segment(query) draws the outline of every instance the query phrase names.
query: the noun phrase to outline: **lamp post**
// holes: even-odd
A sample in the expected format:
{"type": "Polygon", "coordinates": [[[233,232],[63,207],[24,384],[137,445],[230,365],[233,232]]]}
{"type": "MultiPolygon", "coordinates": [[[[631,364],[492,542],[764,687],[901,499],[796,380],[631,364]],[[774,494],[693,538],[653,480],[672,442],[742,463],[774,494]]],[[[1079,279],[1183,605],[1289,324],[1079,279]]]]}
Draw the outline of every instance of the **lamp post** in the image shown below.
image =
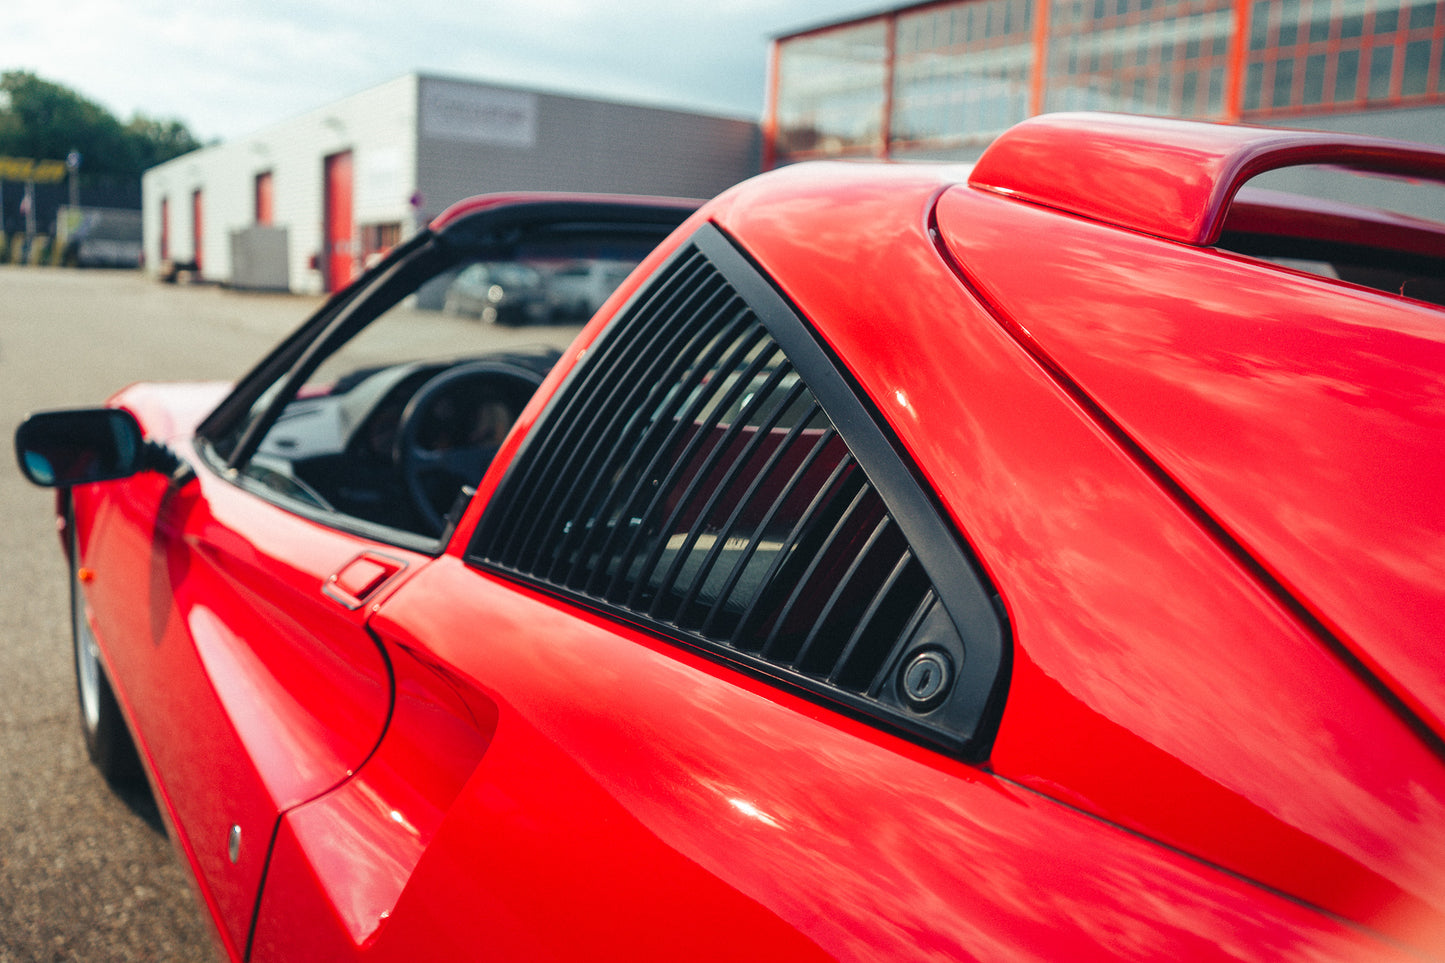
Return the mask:
{"type": "Polygon", "coordinates": [[[33,247],[36,227],[34,188],[34,180],[26,180],[21,203],[21,212],[25,219],[25,225],[26,237],[24,247],[24,263],[29,263],[31,251],[33,247]]]}
{"type": "MultiPolygon", "coordinates": [[[[0,175],[0,243],[7,243],[9,239],[5,229],[4,206],[4,177],[0,175]]],[[[13,101],[11,93],[7,90],[0,89],[0,112],[7,112],[11,109],[13,101]]]]}
{"type": "Polygon", "coordinates": [[[66,165],[69,175],[69,205],[72,210],[72,217],[76,216],[79,204],[78,172],[81,166],[82,154],[77,150],[72,149],[68,154],[66,160],[66,165]]]}

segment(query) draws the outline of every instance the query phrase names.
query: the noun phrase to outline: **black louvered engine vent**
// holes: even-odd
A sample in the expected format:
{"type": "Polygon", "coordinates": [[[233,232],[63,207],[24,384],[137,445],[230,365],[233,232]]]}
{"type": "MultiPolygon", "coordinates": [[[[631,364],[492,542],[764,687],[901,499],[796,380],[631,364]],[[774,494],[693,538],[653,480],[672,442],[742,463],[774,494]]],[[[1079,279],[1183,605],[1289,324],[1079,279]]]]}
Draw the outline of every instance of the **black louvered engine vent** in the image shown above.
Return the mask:
{"type": "Polygon", "coordinates": [[[923,565],[869,475],[762,318],[703,252],[694,247],[681,251],[598,340],[543,415],[492,499],[468,561],[648,626],[665,635],[951,751],[964,751],[983,711],[979,684],[959,685],[970,652],[923,565]]]}

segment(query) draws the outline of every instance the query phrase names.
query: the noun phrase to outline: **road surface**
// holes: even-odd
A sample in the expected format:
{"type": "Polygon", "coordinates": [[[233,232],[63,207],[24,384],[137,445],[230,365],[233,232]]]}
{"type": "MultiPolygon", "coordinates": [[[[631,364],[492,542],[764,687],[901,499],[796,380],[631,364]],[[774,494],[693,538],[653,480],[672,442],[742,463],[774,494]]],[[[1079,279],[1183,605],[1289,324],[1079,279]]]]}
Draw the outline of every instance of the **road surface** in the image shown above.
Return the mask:
{"type": "MultiPolygon", "coordinates": [[[[241,293],[212,287],[162,285],[135,272],[105,272],[0,266],[0,597],[0,963],[52,961],[218,961],[197,900],[148,794],[119,798],[90,767],[79,735],[66,594],[66,573],[54,527],[53,494],[26,484],[14,463],[10,441],[14,427],[28,410],[97,404],[126,384],[143,380],[235,380],[322,302],[316,298],[241,293]]],[[[499,342],[538,340],[532,332],[494,331],[499,342]]]]}

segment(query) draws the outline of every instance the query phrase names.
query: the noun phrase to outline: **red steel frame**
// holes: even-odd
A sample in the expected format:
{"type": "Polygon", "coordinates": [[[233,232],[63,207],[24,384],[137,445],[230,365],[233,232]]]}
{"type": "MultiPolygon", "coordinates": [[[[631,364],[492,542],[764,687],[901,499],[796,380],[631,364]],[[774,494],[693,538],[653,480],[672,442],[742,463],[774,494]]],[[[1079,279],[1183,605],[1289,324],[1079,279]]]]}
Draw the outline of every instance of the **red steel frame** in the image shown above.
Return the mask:
{"type": "MultiPolygon", "coordinates": [[[[1268,44],[1264,51],[1246,53],[1240,81],[1251,63],[1261,65],[1260,102],[1241,111],[1251,118],[1276,117],[1291,113],[1357,109],[1373,106],[1395,106],[1445,98],[1445,80],[1442,76],[1442,64],[1445,60],[1445,7],[1437,3],[1433,25],[1413,28],[1408,24],[1411,8],[1405,6],[1393,11],[1398,19],[1394,28],[1379,34],[1374,33],[1381,16],[1387,12],[1369,8],[1362,13],[1362,28],[1358,37],[1342,37],[1342,19],[1331,19],[1328,38],[1313,41],[1300,28],[1293,43],[1281,48],[1279,43],[1280,23],[1272,22],[1268,27],[1268,44]],[[1428,43],[1428,56],[1422,92],[1407,94],[1404,89],[1406,53],[1412,43],[1428,43]],[[1325,66],[1321,96],[1316,102],[1305,104],[1305,64],[1310,57],[1323,57],[1325,66]],[[1343,52],[1358,52],[1359,59],[1352,91],[1339,91],[1337,68],[1343,52]],[[1386,53],[1390,58],[1388,89],[1382,96],[1370,96],[1373,59],[1386,53]],[[1280,63],[1294,62],[1287,103],[1274,102],[1265,92],[1272,92],[1280,63]]],[[[1301,16],[1296,26],[1301,28],[1308,22],[1303,15],[1319,5],[1333,7],[1331,0],[1301,0],[1301,16]]],[[[1247,36],[1252,25],[1248,24],[1240,36],[1247,36]]]]}
{"type": "Polygon", "coordinates": [[[763,138],[763,152],[762,163],[763,169],[771,169],[776,166],[777,141],[777,106],[779,87],[780,53],[779,45],[776,41],[770,44],[769,53],[766,98],[762,128],[763,138]]]}
{"type": "Polygon", "coordinates": [[[1029,112],[1032,116],[1043,112],[1044,100],[1046,91],[1045,78],[1046,71],[1038,69],[1038,65],[1048,63],[1048,44],[1051,19],[1052,3],[1045,2],[1038,4],[1036,12],[1033,39],[1035,69],[1031,73],[1030,98],[1029,112]]]}
{"type": "MultiPolygon", "coordinates": [[[[1203,104],[1205,112],[1196,112],[1175,97],[1174,106],[1180,116],[1234,122],[1302,114],[1445,102],[1445,4],[1438,4],[1432,26],[1410,28],[1410,7],[1402,5],[1397,12],[1401,22],[1390,32],[1374,35],[1377,11],[1366,11],[1361,36],[1347,39],[1341,36],[1342,18],[1331,18],[1328,40],[1308,39],[1308,15],[1314,6],[1325,3],[1335,13],[1336,0],[1302,0],[1295,44],[1278,47],[1279,23],[1270,23],[1267,48],[1258,52],[1249,50],[1252,27],[1250,0],[1232,0],[1233,27],[1224,59],[1223,97],[1218,113],[1210,113],[1207,92],[1197,93],[1192,100],[1193,108],[1203,104]],[[1429,43],[1429,56],[1423,92],[1404,93],[1405,54],[1411,43],[1429,43]],[[1341,53],[1357,49],[1361,55],[1352,97],[1336,97],[1336,68],[1341,53]],[[1305,65],[1307,58],[1324,55],[1326,69],[1320,101],[1304,104],[1305,65]],[[1388,93],[1370,98],[1370,63],[1376,51],[1388,50],[1392,59],[1388,93]],[[1283,61],[1295,62],[1288,103],[1276,104],[1264,95],[1274,89],[1275,72],[1283,61]],[[1260,67],[1259,102],[1250,107],[1247,76],[1252,65],[1260,67]]],[[[960,6],[979,0],[934,0],[924,3],[780,37],[772,45],[763,130],[763,167],[768,170],[779,163],[821,156],[821,152],[804,151],[782,156],[778,148],[780,99],[787,94],[781,87],[781,59],[788,44],[881,19],[886,29],[883,112],[880,140],[870,152],[887,160],[899,145],[892,136],[899,18],[934,8],[960,6]]],[[[1054,0],[1036,0],[1032,32],[1033,62],[1029,84],[1028,115],[1045,113],[1049,88],[1049,48],[1057,25],[1053,13],[1054,0]]],[[[1186,60],[1176,48],[1170,71],[1195,70],[1205,91],[1215,54],[1186,60]]],[[[1149,12],[1131,11],[1105,19],[1141,23],[1152,22],[1149,12]]],[[[1150,73],[1149,98],[1165,69],[1153,59],[1142,68],[1150,73]]]]}
{"type": "Polygon", "coordinates": [[[1249,33],[1250,7],[1248,0],[1236,0],[1234,12],[1234,32],[1230,42],[1229,65],[1226,75],[1225,106],[1225,121],[1238,122],[1242,115],[1243,91],[1243,80],[1246,58],[1246,39],[1249,33]]]}

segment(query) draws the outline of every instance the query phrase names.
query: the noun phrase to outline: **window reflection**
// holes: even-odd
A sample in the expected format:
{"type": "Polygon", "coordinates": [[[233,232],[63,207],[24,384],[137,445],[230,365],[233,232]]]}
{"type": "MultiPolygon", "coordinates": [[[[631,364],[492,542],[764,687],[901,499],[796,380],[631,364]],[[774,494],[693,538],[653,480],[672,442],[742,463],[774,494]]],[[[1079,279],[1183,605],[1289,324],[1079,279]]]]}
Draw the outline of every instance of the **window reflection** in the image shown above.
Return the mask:
{"type": "Polygon", "coordinates": [[[778,149],[786,155],[821,151],[832,153],[876,149],[881,143],[881,127],[884,105],[886,30],[882,20],[799,38],[782,49],[779,60],[778,149]]]}
{"type": "Polygon", "coordinates": [[[1240,10],[1236,0],[955,0],[922,5],[784,38],[778,41],[775,158],[783,163],[821,156],[870,155],[967,158],[1005,129],[1035,113],[1064,110],[1107,110],[1202,119],[1258,120],[1338,109],[1445,101],[1445,3],[1392,0],[1255,0],[1240,10]]]}

